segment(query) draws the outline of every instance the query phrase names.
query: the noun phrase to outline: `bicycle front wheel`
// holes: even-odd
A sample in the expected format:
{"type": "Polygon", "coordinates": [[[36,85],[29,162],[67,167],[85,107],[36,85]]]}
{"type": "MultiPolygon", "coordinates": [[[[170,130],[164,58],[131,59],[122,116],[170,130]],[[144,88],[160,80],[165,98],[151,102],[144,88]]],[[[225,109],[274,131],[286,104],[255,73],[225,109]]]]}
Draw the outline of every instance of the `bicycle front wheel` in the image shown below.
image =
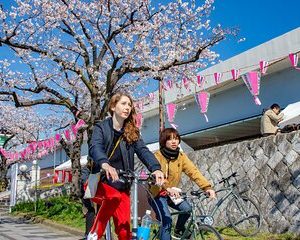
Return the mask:
{"type": "Polygon", "coordinates": [[[197,224],[197,226],[194,230],[194,233],[192,237],[193,240],[223,240],[223,239],[217,230],[213,227],[209,225],[201,224],[197,224]]]}
{"type": "Polygon", "coordinates": [[[236,231],[241,235],[247,237],[256,235],[259,231],[261,226],[261,213],[259,208],[255,202],[247,197],[243,196],[242,196],[238,198],[235,197],[231,199],[226,208],[226,213],[229,221],[231,225],[234,229],[236,231]]]}

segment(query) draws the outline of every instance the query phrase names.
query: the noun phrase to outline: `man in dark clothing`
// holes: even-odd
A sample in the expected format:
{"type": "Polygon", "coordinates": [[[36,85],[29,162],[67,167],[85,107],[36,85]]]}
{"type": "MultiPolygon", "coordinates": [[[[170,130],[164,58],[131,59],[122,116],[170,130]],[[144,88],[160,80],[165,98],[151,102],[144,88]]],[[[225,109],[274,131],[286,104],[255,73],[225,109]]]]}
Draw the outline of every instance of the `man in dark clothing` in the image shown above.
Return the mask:
{"type": "Polygon", "coordinates": [[[84,185],[87,180],[90,173],[89,167],[88,165],[82,168],[81,185],[81,196],[83,207],[83,211],[86,221],[85,231],[85,235],[84,239],[86,239],[90,231],[94,221],[96,210],[93,202],[89,199],[85,199],[83,198],[84,194],[84,185]]]}

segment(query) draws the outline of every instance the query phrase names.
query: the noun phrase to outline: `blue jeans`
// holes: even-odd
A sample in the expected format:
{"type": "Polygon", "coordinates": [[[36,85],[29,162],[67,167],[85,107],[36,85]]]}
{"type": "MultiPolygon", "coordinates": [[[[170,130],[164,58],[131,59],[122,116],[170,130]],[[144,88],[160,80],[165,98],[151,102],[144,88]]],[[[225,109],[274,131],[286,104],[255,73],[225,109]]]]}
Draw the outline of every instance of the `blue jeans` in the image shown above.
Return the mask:
{"type": "Polygon", "coordinates": [[[154,200],[158,206],[159,210],[152,200],[149,201],[152,207],[156,214],[158,221],[162,221],[162,225],[160,235],[160,240],[170,240],[171,238],[171,234],[172,220],[170,211],[168,207],[169,206],[174,209],[178,211],[184,211],[189,212],[189,213],[183,214],[179,214],[178,217],[177,224],[176,222],[175,228],[179,230],[184,230],[185,228],[185,224],[190,216],[191,214],[190,215],[192,209],[189,203],[185,200],[176,206],[168,196],[160,196],[155,198],[154,199],[154,200]],[[160,213],[162,217],[162,220],[160,219],[160,213]]]}

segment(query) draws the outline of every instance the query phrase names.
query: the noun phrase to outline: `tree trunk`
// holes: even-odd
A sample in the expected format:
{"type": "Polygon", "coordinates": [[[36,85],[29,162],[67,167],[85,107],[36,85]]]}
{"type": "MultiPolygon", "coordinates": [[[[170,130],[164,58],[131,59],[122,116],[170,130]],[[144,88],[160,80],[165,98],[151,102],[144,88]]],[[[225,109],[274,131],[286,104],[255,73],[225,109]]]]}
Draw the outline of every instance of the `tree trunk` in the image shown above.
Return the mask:
{"type": "Polygon", "coordinates": [[[6,176],[7,172],[6,160],[7,160],[1,153],[0,155],[0,192],[5,191],[6,191],[6,190],[8,186],[8,180],[6,176]]]}
{"type": "Polygon", "coordinates": [[[67,155],[71,160],[72,176],[71,198],[79,199],[81,196],[81,167],[80,163],[81,153],[81,147],[83,140],[83,129],[79,129],[76,138],[73,143],[67,143],[62,138],[60,142],[67,155]]]}
{"type": "Polygon", "coordinates": [[[83,134],[78,132],[76,140],[72,143],[72,152],[70,156],[71,161],[72,165],[72,186],[71,197],[73,197],[77,199],[81,198],[81,166],[80,162],[81,156],[81,147],[83,139],[83,134]]]}

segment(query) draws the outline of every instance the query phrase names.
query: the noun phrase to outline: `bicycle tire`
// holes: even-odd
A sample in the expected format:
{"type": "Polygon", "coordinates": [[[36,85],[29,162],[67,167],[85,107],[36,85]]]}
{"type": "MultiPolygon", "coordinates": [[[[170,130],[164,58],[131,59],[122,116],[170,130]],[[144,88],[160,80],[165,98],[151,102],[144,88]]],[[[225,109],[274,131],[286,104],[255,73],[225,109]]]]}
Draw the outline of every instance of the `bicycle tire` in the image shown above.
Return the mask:
{"type": "Polygon", "coordinates": [[[245,196],[240,196],[239,198],[233,197],[229,202],[226,208],[226,214],[230,224],[234,230],[238,233],[243,236],[248,237],[256,235],[259,231],[261,227],[261,213],[260,209],[254,201],[245,196]]]}
{"type": "Polygon", "coordinates": [[[196,236],[193,236],[193,234],[191,240],[223,240],[223,239],[219,232],[213,227],[209,225],[201,224],[197,224],[197,228],[193,230],[196,232],[196,236]]]}

